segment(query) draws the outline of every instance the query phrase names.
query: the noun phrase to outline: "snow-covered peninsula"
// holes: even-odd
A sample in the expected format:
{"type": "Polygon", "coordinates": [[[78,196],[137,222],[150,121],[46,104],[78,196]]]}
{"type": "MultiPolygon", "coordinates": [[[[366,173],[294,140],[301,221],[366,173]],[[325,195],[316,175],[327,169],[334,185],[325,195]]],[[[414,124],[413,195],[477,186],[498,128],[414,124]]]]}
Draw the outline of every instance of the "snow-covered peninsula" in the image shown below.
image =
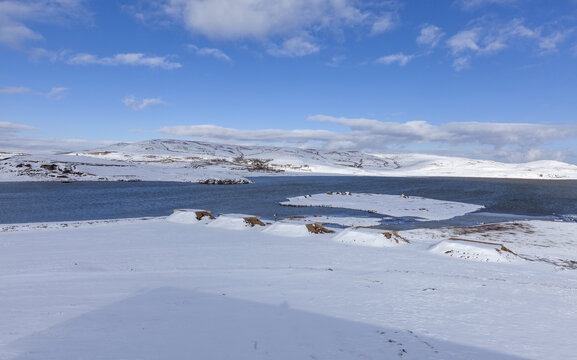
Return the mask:
{"type": "Polygon", "coordinates": [[[419,154],[370,154],[358,151],[335,151],[265,146],[239,146],[179,140],[152,140],[134,143],[121,143],[89,151],[58,154],[32,154],[0,153],[0,181],[171,181],[215,183],[220,184],[249,182],[246,177],[285,175],[342,175],[408,177],[469,177],[492,178],[555,179],[577,179],[577,166],[557,161],[540,161],[518,164],[419,154]]]}

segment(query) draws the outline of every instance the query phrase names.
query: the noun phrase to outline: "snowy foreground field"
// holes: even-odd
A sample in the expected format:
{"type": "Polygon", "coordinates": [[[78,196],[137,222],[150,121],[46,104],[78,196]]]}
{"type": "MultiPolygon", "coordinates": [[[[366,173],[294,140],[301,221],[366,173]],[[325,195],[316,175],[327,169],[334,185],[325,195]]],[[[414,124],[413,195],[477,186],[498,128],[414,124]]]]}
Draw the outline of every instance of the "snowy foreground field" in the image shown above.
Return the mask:
{"type": "Polygon", "coordinates": [[[397,232],[365,228],[336,229],[334,233],[312,234],[300,220],[259,225],[257,220],[240,215],[227,215],[212,219],[192,211],[177,211],[168,218],[0,226],[0,359],[132,359],[528,359],[568,359],[577,357],[575,339],[577,332],[577,224],[535,221],[461,228],[425,229],[397,232]]]}

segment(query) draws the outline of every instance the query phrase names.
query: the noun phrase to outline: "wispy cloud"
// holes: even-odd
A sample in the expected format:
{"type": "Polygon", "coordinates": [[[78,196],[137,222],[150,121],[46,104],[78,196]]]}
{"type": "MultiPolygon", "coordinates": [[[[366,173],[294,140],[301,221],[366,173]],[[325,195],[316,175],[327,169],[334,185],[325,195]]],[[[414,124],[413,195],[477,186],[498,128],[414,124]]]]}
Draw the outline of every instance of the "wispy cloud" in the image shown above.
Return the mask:
{"type": "Polygon", "coordinates": [[[123,99],[123,104],[131,108],[136,111],[142,110],[148,107],[153,106],[164,104],[163,100],[160,98],[145,98],[139,101],[134,96],[130,96],[123,99]]]}
{"type": "Polygon", "coordinates": [[[330,61],[325,64],[326,65],[330,67],[338,67],[340,66],[342,62],[346,60],[346,56],[342,55],[337,55],[339,56],[335,56],[331,57],[330,61]]]}
{"type": "Polygon", "coordinates": [[[404,66],[410,61],[414,58],[414,55],[406,55],[402,53],[399,53],[395,54],[384,56],[375,60],[375,63],[380,64],[390,65],[393,64],[397,64],[400,66],[404,66]]]}
{"type": "Polygon", "coordinates": [[[91,17],[86,8],[84,0],[30,0],[24,1],[10,0],[0,1],[0,43],[15,47],[21,46],[24,42],[44,39],[43,35],[32,28],[32,24],[42,23],[59,24],[69,22],[75,20],[85,21],[91,17]]]}
{"type": "Polygon", "coordinates": [[[47,92],[33,91],[32,89],[25,87],[6,87],[1,89],[0,90],[0,94],[31,94],[45,97],[47,98],[60,99],[66,94],[64,93],[70,89],[62,87],[57,87],[51,88],[51,90],[47,92]]]}
{"type": "Polygon", "coordinates": [[[396,27],[398,22],[396,14],[393,12],[389,12],[382,15],[372,24],[371,31],[372,35],[380,34],[388,31],[396,27]]]}
{"type": "Polygon", "coordinates": [[[42,94],[48,98],[60,99],[64,97],[65,93],[69,90],[68,88],[60,87],[55,87],[57,88],[52,88],[48,93],[42,94]]]}
{"type": "Polygon", "coordinates": [[[445,34],[440,28],[434,25],[425,24],[421,28],[420,33],[416,40],[417,44],[424,46],[434,47],[438,44],[445,34]]]}
{"type": "Polygon", "coordinates": [[[313,43],[305,37],[294,37],[284,41],[281,46],[274,45],[267,51],[271,55],[281,57],[300,57],[310,55],[319,52],[320,47],[313,43]]]}
{"type": "Polygon", "coordinates": [[[117,143],[119,141],[93,141],[81,139],[61,138],[35,138],[27,137],[26,134],[32,132],[37,134],[42,132],[40,130],[32,126],[21,124],[0,121],[0,147],[1,151],[26,153],[44,153],[70,151],[80,151],[117,143]]]}
{"type": "Polygon", "coordinates": [[[472,10],[491,5],[505,6],[509,6],[514,5],[521,0],[457,0],[453,3],[464,10],[472,10]]]}
{"type": "Polygon", "coordinates": [[[547,28],[543,26],[532,28],[525,25],[523,19],[514,19],[505,23],[501,23],[493,21],[487,21],[486,18],[480,18],[473,22],[471,27],[461,31],[450,37],[446,42],[447,47],[455,58],[454,67],[458,70],[468,67],[472,57],[493,55],[516,44],[519,40],[524,40],[537,45],[537,52],[541,54],[556,51],[559,44],[566,40],[574,31],[574,28],[547,28]]]}
{"type": "Polygon", "coordinates": [[[31,89],[24,87],[7,87],[0,89],[0,94],[18,94],[27,93],[31,92],[31,89]]]}
{"type": "Polygon", "coordinates": [[[335,133],[327,130],[308,130],[261,129],[253,130],[247,130],[230,128],[226,128],[214,125],[194,125],[190,126],[178,126],[164,127],[156,131],[174,136],[185,136],[202,138],[215,141],[233,141],[240,142],[247,141],[257,143],[287,143],[294,144],[317,143],[326,143],[335,138],[335,133]]]}
{"type": "Polygon", "coordinates": [[[171,61],[168,56],[147,56],[142,53],[124,53],[118,54],[108,57],[99,57],[95,55],[82,53],[84,54],[76,54],[67,60],[68,64],[83,65],[93,64],[111,66],[125,65],[136,66],[145,66],[153,68],[160,68],[170,70],[179,68],[182,66],[180,63],[171,61]]]}
{"type": "Polygon", "coordinates": [[[232,59],[225,53],[222,50],[215,48],[199,47],[195,45],[191,44],[190,43],[187,47],[191,50],[197,55],[202,56],[209,56],[221,60],[228,62],[232,62],[232,59]]]}
{"type": "Polygon", "coordinates": [[[1,122],[0,120],[0,136],[1,134],[12,133],[27,130],[32,130],[35,128],[33,127],[28,125],[18,124],[10,122],[1,122]]]}

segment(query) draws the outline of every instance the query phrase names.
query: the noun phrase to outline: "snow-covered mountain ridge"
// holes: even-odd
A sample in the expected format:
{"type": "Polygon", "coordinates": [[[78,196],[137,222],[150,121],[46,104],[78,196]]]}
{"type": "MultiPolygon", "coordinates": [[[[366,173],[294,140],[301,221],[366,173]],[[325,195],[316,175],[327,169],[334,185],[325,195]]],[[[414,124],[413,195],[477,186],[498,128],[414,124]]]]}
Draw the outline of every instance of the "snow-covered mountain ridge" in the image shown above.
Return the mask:
{"type": "Polygon", "coordinates": [[[425,176],[548,179],[577,179],[577,166],[557,161],[540,161],[517,164],[420,154],[371,154],[358,151],[335,151],[269,146],[242,146],[180,140],[150,140],[133,143],[120,143],[90,151],[55,155],[31,155],[0,153],[0,180],[5,181],[57,180],[62,181],[98,180],[115,181],[180,181],[218,183],[244,182],[247,176],[301,175],[331,174],[367,176],[425,176]]]}

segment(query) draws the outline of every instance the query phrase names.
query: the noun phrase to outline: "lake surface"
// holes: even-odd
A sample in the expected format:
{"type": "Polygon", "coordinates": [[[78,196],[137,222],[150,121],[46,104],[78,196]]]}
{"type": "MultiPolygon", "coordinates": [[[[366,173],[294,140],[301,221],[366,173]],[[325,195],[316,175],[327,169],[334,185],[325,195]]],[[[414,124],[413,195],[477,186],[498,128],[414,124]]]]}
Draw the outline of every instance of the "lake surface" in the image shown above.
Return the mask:
{"type": "Polygon", "coordinates": [[[253,178],[254,184],[242,185],[214,185],[162,182],[82,182],[66,183],[52,182],[0,183],[0,223],[48,222],[162,216],[169,215],[176,208],[197,208],[210,210],[214,213],[238,213],[259,215],[265,219],[273,219],[276,212],[280,218],[287,216],[302,215],[326,215],[383,217],[378,215],[348,209],[283,207],[277,204],[289,197],[333,191],[393,194],[405,194],[430,198],[479,204],[487,207],[481,211],[447,221],[418,223],[404,219],[388,220],[384,225],[399,229],[422,226],[466,225],[526,218],[563,219],[563,215],[577,214],[577,181],[516,180],[444,178],[398,178],[331,176],[290,176],[286,177],[265,177],[253,178]]]}

